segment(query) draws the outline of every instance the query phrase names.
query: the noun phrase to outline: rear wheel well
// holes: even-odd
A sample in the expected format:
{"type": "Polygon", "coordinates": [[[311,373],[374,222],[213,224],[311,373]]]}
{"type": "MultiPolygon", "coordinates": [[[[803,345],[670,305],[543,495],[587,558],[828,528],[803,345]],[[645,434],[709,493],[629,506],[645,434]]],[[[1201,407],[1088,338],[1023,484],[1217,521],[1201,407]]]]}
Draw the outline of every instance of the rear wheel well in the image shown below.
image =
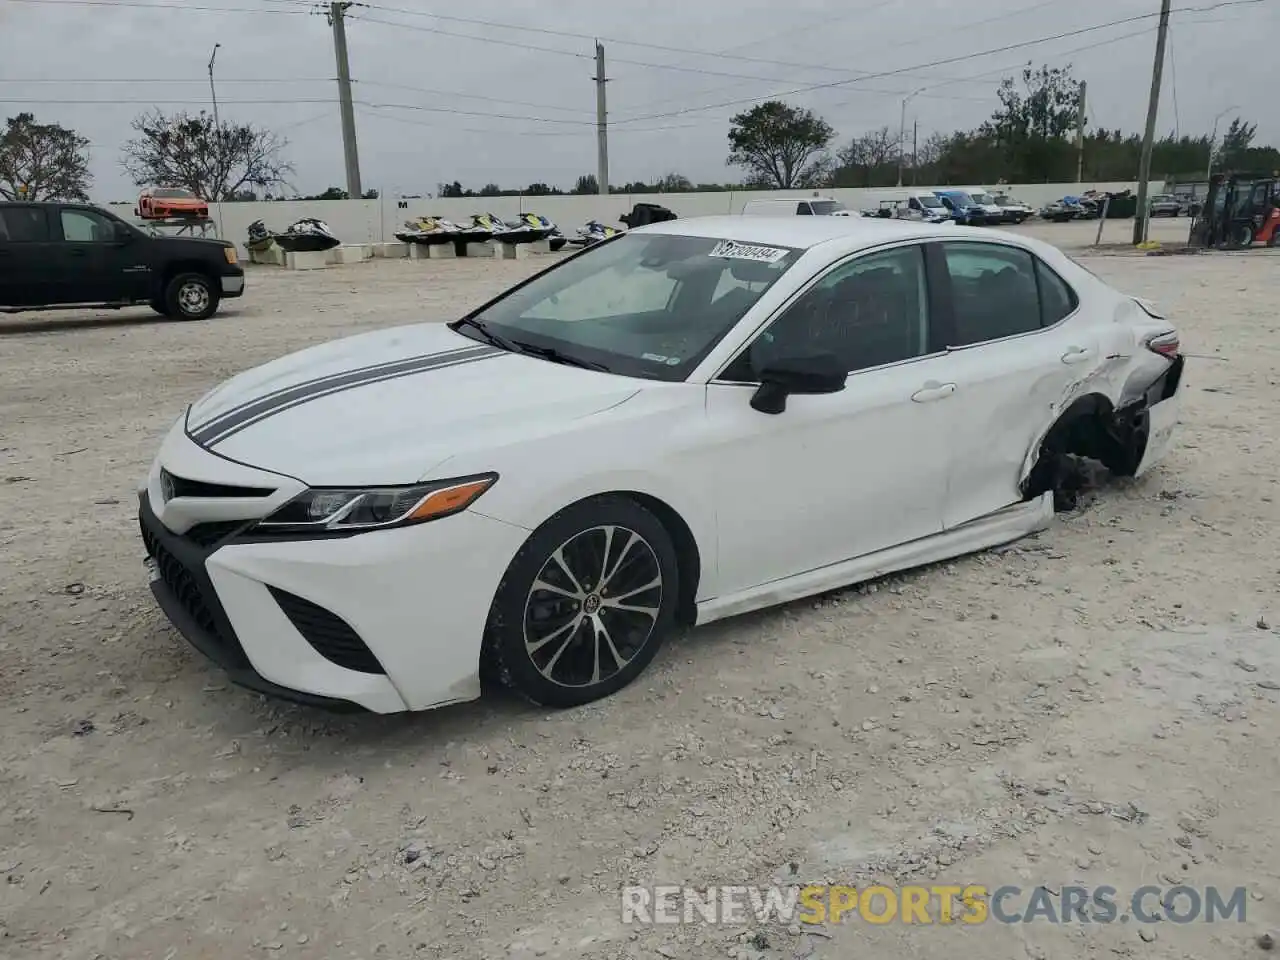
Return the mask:
{"type": "Polygon", "coordinates": [[[1023,498],[1032,499],[1050,491],[1054,492],[1055,508],[1060,510],[1073,509],[1083,479],[1077,465],[1071,461],[1071,455],[1100,461],[1115,473],[1133,472],[1126,469],[1129,435],[1143,410],[1138,404],[1117,412],[1109,398],[1100,394],[1089,394],[1075,400],[1058,418],[1040,443],[1035,463],[1023,483],[1023,498]]]}

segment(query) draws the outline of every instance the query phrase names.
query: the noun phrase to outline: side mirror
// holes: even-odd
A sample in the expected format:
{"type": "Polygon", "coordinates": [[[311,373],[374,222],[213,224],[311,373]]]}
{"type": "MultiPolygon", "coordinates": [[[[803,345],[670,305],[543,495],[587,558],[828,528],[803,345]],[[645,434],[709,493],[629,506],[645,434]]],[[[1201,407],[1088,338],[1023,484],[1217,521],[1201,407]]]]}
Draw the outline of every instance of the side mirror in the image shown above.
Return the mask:
{"type": "Polygon", "coordinates": [[[116,242],[125,243],[132,242],[135,236],[134,232],[123,222],[113,222],[113,235],[116,242]]]}
{"type": "Polygon", "coordinates": [[[817,353],[812,355],[781,358],[770,362],[760,373],[761,382],[750,401],[752,408],[762,413],[779,414],[785,411],[787,395],[796,394],[827,394],[839,392],[845,388],[848,374],[844,364],[832,353],[817,353]]]}

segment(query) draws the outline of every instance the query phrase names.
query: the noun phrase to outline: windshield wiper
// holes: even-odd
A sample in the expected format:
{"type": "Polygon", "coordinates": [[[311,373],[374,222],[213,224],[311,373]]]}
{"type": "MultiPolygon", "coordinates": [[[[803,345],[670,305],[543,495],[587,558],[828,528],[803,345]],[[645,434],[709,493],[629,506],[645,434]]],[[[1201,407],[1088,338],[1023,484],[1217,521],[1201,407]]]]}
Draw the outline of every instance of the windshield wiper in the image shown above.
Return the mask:
{"type": "Polygon", "coordinates": [[[464,325],[469,326],[476,330],[484,341],[494,346],[511,353],[525,353],[523,347],[503,337],[489,329],[482,321],[471,317],[464,317],[449,325],[451,329],[457,330],[464,325]]]}
{"type": "Polygon", "coordinates": [[[605,372],[611,372],[607,365],[565,353],[557,348],[540,346],[508,339],[492,331],[483,321],[470,317],[464,317],[448,325],[455,330],[463,326],[469,326],[476,330],[484,341],[510,353],[531,355],[557,363],[605,372]]]}
{"type": "Polygon", "coordinates": [[[556,348],[529,344],[524,342],[514,342],[518,352],[526,353],[556,363],[604,372],[612,372],[607,365],[566,353],[556,348]]]}

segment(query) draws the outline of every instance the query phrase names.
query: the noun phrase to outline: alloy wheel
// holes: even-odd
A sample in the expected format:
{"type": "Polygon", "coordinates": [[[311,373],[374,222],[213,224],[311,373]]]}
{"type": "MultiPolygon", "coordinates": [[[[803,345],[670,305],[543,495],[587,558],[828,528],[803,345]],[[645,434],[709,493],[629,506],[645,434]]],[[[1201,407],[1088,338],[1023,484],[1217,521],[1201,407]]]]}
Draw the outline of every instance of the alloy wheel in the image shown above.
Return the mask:
{"type": "Polygon", "coordinates": [[[208,289],[204,284],[196,281],[189,281],[181,286],[178,293],[178,302],[184,313],[192,315],[199,314],[208,307],[210,296],[208,289]]]}
{"type": "Polygon", "coordinates": [[[525,651],[536,669],[546,680],[563,687],[588,687],[607,681],[630,663],[649,641],[662,608],[664,583],[658,556],[653,546],[640,533],[620,525],[588,527],[561,544],[544,562],[526,598],[523,620],[525,651]]]}

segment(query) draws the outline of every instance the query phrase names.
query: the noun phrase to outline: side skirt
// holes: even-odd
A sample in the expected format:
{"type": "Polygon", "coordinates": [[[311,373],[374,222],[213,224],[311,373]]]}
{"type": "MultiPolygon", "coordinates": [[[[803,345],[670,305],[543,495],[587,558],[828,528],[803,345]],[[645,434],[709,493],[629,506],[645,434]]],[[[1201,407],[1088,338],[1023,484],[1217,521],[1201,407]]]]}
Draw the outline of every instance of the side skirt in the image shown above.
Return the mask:
{"type": "Polygon", "coordinates": [[[980,551],[1013,541],[1047,528],[1054,517],[1053,494],[1047,492],[1033,500],[1017,503],[948,531],[865,556],[819,568],[723,597],[713,598],[699,603],[696,621],[698,625],[768,607],[873,579],[888,574],[980,551]]]}

